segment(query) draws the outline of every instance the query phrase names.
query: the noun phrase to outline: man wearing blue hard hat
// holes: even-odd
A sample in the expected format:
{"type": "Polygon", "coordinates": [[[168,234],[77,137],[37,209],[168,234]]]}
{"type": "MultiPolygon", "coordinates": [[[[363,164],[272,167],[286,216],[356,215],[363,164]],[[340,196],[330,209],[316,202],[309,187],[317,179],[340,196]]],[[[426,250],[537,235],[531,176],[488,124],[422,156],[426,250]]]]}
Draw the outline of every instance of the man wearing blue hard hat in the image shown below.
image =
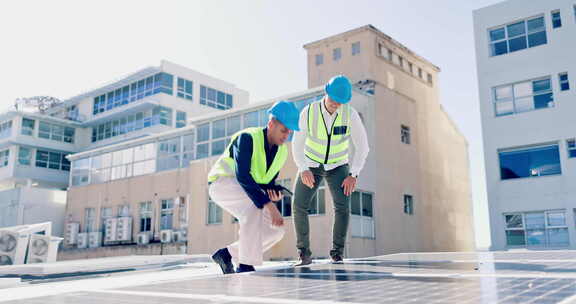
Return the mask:
{"type": "Polygon", "coordinates": [[[238,240],[214,253],[212,259],[221,267],[224,274],[254,271],[254,266],[262,265],[263,253],[281,240],[285,232],[283,224],[283,219],[274,202],[282,200],[281,187],[275,185],[275,181],[286,160],[288,153],[285,143],[293,131],[299,131],[299,112],[292,102],[278,101],[268,111],[270,117],[266,127],[247,128],[233,135],[227,148],[208,173],[209,195],[214,202],[238,219],[240,227],[238,240]],[[237,265],[236,271],[233,262],[237,265]]]}
{"type": "Polygon", "coordinates": [[[332,250],[328,253],[334,263],[342,263],[349,220],[349,207],[350,197],[355,188],[358,176],[365,163],[369,150],[366,132],[358,112],[349,105],[352,95],[352,86],[347,77],[339,75],[332,78],[325,86],[325,96],[321,100],[311,103],[301,111],[299,125],[301,131],[294,134],[293,153],[294,160],[299,169],[292,208],[298,249],[300,260],[297,266],[312,264],[309,235],[308,211],[322,180],[326,180],[333,198],[335,216],[333,230],[333,239],[332,250]],[[349,155],[350,141],[354,146],[354,154],[352,159],[349,155]]]}

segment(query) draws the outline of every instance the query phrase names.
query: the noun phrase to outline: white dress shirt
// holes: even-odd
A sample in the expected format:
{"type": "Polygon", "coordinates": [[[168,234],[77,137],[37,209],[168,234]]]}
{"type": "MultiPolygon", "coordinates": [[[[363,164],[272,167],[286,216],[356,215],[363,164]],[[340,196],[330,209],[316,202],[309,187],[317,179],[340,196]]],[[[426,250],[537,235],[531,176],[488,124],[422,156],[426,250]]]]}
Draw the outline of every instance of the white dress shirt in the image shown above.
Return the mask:
{"type": "MultiPolygon", "coordinates": [[[[350,163],[350,175],[357,176],[364,166],[369,150],[368,141],[366,131],[358,113],[354,108],[350,107],[351,111],[350,124],[350,135],[351,141],[354,146],[354,153],[351,160],[346,159],[334,164],[324,164],[324,170],[331,170],[339,166],[350,163]]],[[[314,168],[319,167],[321,163],[319,163],[306,157],[304,151],[308,128],[308,109],[314,102],[304,108],[300,114],[299,125],[300,131],[294,133],[294,137],[292,146],[293,157],[295,162],[298,167],[300,172],[306,171],[310,168],[314,168]]],[[[324,103],[324,99],[322,99],[321,111],[324,118],[324,122],[328,125],[327,129],[329,134],[331,132],[330,128],[336,116],[336,112],[330,114],[326,109],[324,103]]]]}

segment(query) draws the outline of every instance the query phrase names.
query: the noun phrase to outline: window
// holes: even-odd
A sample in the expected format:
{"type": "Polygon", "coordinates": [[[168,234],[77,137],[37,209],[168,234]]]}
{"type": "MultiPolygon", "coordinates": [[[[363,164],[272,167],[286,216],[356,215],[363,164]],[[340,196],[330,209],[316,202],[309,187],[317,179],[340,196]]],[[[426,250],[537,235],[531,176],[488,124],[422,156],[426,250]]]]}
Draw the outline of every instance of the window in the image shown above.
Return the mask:
{"type": "Polygon", "coordinates": [[[408,63],[409,72],[412,76],[414,72],[413,69],[413,63],[409,62],[408,63]]]}
{"type": "Polygon", "coordinates": [[[433,83],[433,78],[431,74],[429,73],[427,73],[427,81],[431,86],[433,83]]]}
{"type": "Polygon", "coordinates": [[[21,134],[24,135],[34,136],[35,121],[31,119],[25,118],[23,118],[22,121],[22,125],[21,134]]]}
{"type": "Polygon", "coordinates": [[[354,56],[360,53],[360,42],[356,42],[352,44],[352,56],[354,56]]]}
{"type": "Polygon", "coordinates": [[[229,109],[233,107],[233,96],[218,90],[214,89],[201,85],[200,89],[201,93],[200,104],[205,105],[222,110],[229,109]]]}
{"type": "Polygon", "coordinates": [[[404,125],[401,125],[401,142],[406,144],[410,144],[410,128],[404,125]]]}
{"type": "MultiPolygon", "coordinates": [[[[275,203],[278,210],[279,210],[283,217],[289,217],[292,215],[291,208],[292,198],[288,196],[283,196],[282,200],[275,203]]],[[[288,189],[291,189],[291,180],[289,179],[283,179],[278,182],[278,184],[288,189]]]]}
{"type": "Polygon", "coordinates": [[[130,205],[128,204],[122,204],[124,205],[119,205],[117,208],[117,213],[119,217],[127,217],[131,215],[130,212],[130,205]]]}
{"type": "Polygon", "coordinates": [[[178,207],[179,213],[178,220],[180,228],[184,228],[188,226],[188,219],[187,206],[186,197],[179,197],[178,200],[178,207]]]}
{"type": "Polygon", "coordinates": [[[550,108],[555,106],[552,90],[551,81],[549,77],[540,79],[521,82],[515,84],[502,86],[493,88],[493,93],[495,112],[496,116],[500,116],[532,111],[536,109],[550,108]]]}
{"type": "Polygon", "coordinates": [[[49,123],[40,121],[39,126],[39,137],[41,138],[68,143],[74,143],[75,129],[73,128],[63,126],[49,123]]]}
{"type": "Polygon", "coordinates": [[[387,60],[391,60],[391,51],[386,48],[382,43],[379,43],[378,46],[378,55],[382,57],[387,60]]]}
{"type": "Polygon", "coordinates": [[[553,28],[558,28],[562,26],[560,11],[558,10],[551,12],[551,16],[553,28]]]}
{"type": "Polygon", "coordinates": [[[172,139],[163,140],[158,143],[157,168],[157,171],[171,170],[172,169],[180,168],[181,164],[180,165],[181,147],[181,137],[171,138],[172,139]]]}
{"type": "Polygon", "coordinates": [[[177,84],[177,96],[183,98],[190,100],[194,99],[193,98],[192,96],[193,92],[193,85],[192,81],[191,81],[178,77],[177,84]]]}
{"type": "Polygon", "coordinates": [[[177,111],[176,116],[176,128],[181,128],[186,126],[187,122],[187,112],[177,111]]]}
{"type": "Polygon", "coordinates": [[[503,180],[530,177],[534,177],[550,175],[561,175],[561,167],[558,146],[557,144],[554,145],[542,146],[530,148],[504,151],[499,152],[501,179],[503,180]]]}
{"type": "Polygon", "coordinates": [[[560,87],[561,91],[565,91],[570,89],[568,74],[569,73],[560,73],[559,76],[560,87]]]}
{"type": "Polygon", "coordinates": [[[207,224],[221,224],[222,222],[222,210],[220,206],[219,206],[214,202],[213,202],[211,198],[208,198],[207,219],[207,224]]]}
{"type": "Polygon", "coordinates": [[[375,234],[373,214],[373,194],[365,191],[358,190],[353,192],[350,201],[350,210],[351,216],[350,221],[352,237],[374,238],[375,234]]]}
{"type": "Polygon", "coordinates": [[[160,230],[170,229],[174,228],[173,227],[174,202],[173,199],[162,199],[161,202],[161,211],[160,226],[160,230]]]}
{"type": "Polygon", "coordinates": [[[12,120],[1,123],[0,124],[0,138],[6,138],[11,136],[12,124],[12,120]]]}
{"type": "Polygon", "coordinates": [[[9,160],[9,152],[10,152],[7,148],[7,150],[0,151],[0,167],[4,167],[8,166],[9,160]]]}
{"type": "Polygon", "coordinates": [[[95,208],[85,208],[85,212],[84,223],[85,227],[84,228],[84,232],[95,232],[96,230],[96,215],[95,208]]]}
{"type": "Polygon", "coordinates": [[[152,219],[153,212],[152,207],[152,202],[148,201],[146,202],[141,202],[140,205],[140,232],[149,232],[151,231],[152,219]]]}
{"type": "MultiPolygon", "coordinates": [[[[125,86],[111,91],[94,98],[93,107],[93,116],[133,102],[158,93],[165,93],[171,95],[173,94],[173,75],[165,73],[158,73],[125,86]]],[[[184,91],[185,91],[186,86],[185,84],[184,91]]]]}
{"type": "Polygon", "coordinates": [[[70,171],[70,164],[67,158],[65,157],[67,153],[55,152],[41,150],[37,150],[36,153],[36,164],[35,162],[36,167],[46,168],[51,169],[66,171],[70,171]]]}
{"type": "Polygon", "coordinates": [[[422,68],[418,68],[418,76],[421,80],[423,77],[423,72],[422,68]]]}
{"type": "Polygon", "coordinates": [[[326,209],[325,204],[326,204],[325,199],[326,185],[324,180],[323,180],[320,185],[317,191],[315,196],[312,200],[308,212],[309,215],[322,215],[326,213],[326,209]]]}
{"type": "Polygon", "coordinates": [[[545,44],[547,43],[546,30],[545,28],[544,17],[537,17],[493,29],[489,31],[490,44],[491,52],[491,56],[497,56],[545,44]]]}
{"type": "Polygon", "coordinates": [[[322,65],[323,63],[323,55],[321,54],[316,54],[315,57],[315,63],[318,67],[318,65],[322,65]]]}
{"type": "Polygon", "coordinates": [[[20,146],[19,149],[18,159],[18,163],[21,165],[29,166],[31,163],[31,151],[29,148],[20,146]]]}
{"type": "Polygon", "coordinates": [[[397,63],[399,67],[403,69],[404,65],[404,59],[403,57],[398,55],[397,57],[398,59],[397,63]]]}
{"type": "Polygon", "coordinates": [[[337,48],[333,49],[333,60],[336,61],[340,60],[342,56],[341,53],[341,48],[337,48]]]}
{"type": "Polygon", "coordinates": [[[404,195],[404,213],[409,215],[413,215],[414,213],[413,196],[409,195],[404,195]]]}
{"type": "Polygon", "coordinates": [[[568,157],[571,158],[575,158],[576,156],[576,139],[570,139],[566,141],[568,152],[568,157]]]}
{"type": "Polygon", "coordinates": [[[259,126],[259,122],[258,113],[257,111],[253,111],[244,114],[244,128],[252,127],[256,127],[259,126]]]}
{"type": "Polygon", "coordinates": [[[569,247],[569,242],[568,231],[566,221],[566,215],[564,210],[549,210],[551,211],[518,213],[504,214],[506,239],[507,246],[514,247],[522,246],[523,247],[569,247]]]}
{"type": "Polygon", "coordinates": [[[92,128],[92,142],[100,141],[140,130],[146,128],[152,127],[159,124],[170,126],[172,125],[172,109],[167,107],[157,106],[151,112],[143,113],[145,112],[140,112],[117,119],[104,123],[92,128]]]}

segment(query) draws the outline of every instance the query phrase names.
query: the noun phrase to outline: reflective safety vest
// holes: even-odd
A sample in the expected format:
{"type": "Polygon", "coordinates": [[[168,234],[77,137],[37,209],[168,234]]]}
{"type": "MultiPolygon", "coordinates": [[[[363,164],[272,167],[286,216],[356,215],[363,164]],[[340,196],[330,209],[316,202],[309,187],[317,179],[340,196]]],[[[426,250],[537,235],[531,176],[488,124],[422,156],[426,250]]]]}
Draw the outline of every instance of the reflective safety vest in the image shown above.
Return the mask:
{"type": "Polygon", "coordinates": [[[251,134],[253,147],[251,161],[250,173],[256,183],[261,184],[266,184],[270,183],[283,166],[287,158],[288,152],[285,144],[280,145],[273,161],[269,169],[267,171],[267,164],[265,148],[264,146],[265,142],[263,128],[258,127],[254,128],[248,128],[240,131],[233,135],[229,144],[224,152],[219,158],[211,169],[208,175],[208,182],[214,182],[220,177],[226,176],[231,177],[236,177],[236,163],[230,154],[230,148],[236,138],[243,133],[251,134]]]}
{"type": "Polygon", "coordinates": [[[305,155],[309,158],[319,163],[326,164],[331,164],[340,162],[348,159],[349,155],[350,123],[351,109],[350,105],[346,104],[341,105],[337,111],[336,115],[329,132],[322,114],[323,100],[320,100],[309,105],[308,112],[308,122],[307,135],[305,143],[305,155]]]}

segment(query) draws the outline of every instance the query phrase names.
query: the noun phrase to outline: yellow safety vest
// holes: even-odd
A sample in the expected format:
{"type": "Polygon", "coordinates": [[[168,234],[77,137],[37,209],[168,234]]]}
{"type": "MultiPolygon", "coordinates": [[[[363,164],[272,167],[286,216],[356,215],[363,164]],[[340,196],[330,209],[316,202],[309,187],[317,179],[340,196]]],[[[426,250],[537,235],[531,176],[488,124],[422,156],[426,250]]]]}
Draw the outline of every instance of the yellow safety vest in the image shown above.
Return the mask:
{"type": "Polygon", "coordinates": [[[287,158],[287,148],[285,144],[279,146],[274,159],[268,171],[267,166],[266,154],[264,146],[265,142],[263,128],[259,127],[243,129],[233,135],[229,144],[224,152],[219,158],[211,169],[208,178],[208,182],[214,182],[220,177],[226,176],[235,177],[236,167],[236,163],[230,154],[230,147],[236,138],[243,133],[251,134],[253,146],[250,173],[256,183],[261,184],[269,184],[283,166],[287,158]]]}
{"type": "Polygon", "coordinates": [[[350,121],[351,110],[350,105],[346,104],[341,105],[337,111],[335,118],[329,132],[328,131],[322,114],[323,100],[320,100],[309,105],[308,110],[308,122],[307,135],[305,143],[305,155],[309,158],[319,163],[326,164],[332,164],[348,159],[349,155],[350,121]]]}

